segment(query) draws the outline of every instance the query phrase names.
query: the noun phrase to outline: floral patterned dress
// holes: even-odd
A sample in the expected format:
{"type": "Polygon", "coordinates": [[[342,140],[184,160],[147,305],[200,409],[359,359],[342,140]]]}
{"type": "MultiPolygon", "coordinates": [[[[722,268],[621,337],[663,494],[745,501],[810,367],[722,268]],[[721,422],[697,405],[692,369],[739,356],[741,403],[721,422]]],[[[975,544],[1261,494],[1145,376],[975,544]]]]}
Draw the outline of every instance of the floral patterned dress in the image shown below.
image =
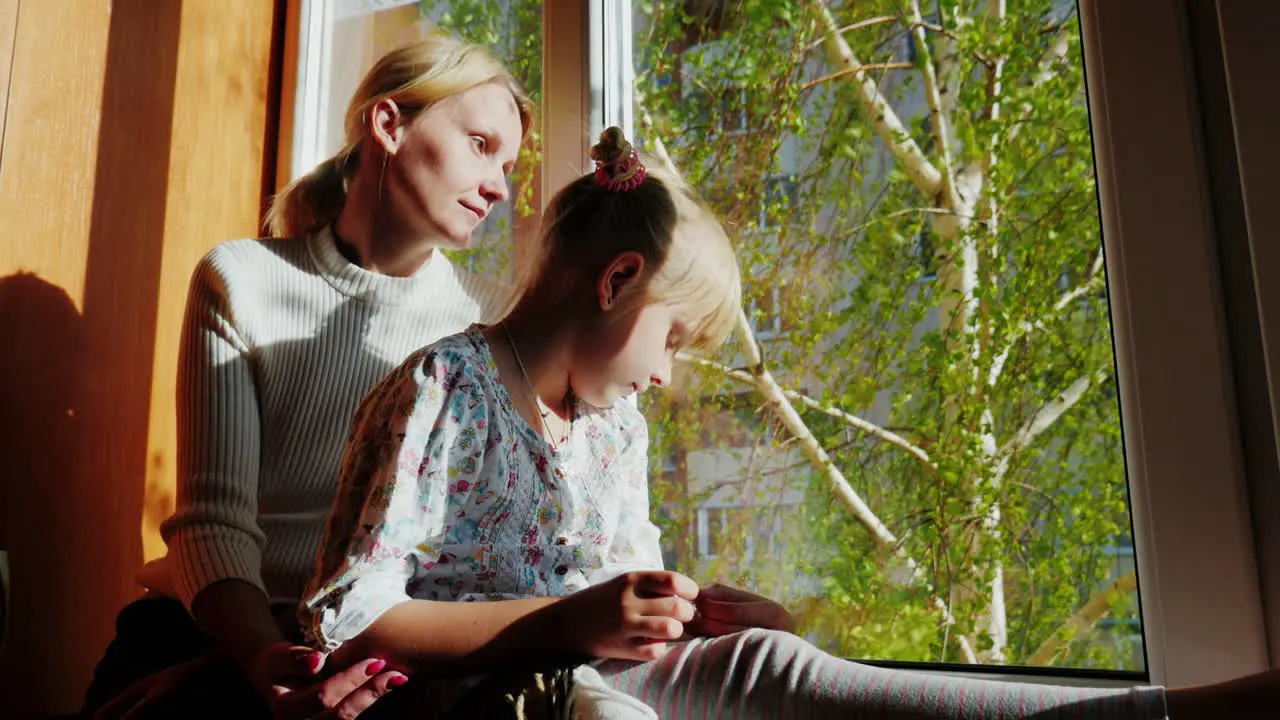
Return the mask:
{"type": "Polygon", "coordinates": [[[627,401],[602,410],[578,405],[570,436],[555,450],[517,414],[478,325],[414,353],[366,396],[355,416],[342,463],[339,490],[300,613],[310,644],[330,651],[358,635],[386,611],[411,599],[466,601],[565,595],[632,569],[662,569],[657,528],[648,520],[647,431],[643,416],[627,401]]]}

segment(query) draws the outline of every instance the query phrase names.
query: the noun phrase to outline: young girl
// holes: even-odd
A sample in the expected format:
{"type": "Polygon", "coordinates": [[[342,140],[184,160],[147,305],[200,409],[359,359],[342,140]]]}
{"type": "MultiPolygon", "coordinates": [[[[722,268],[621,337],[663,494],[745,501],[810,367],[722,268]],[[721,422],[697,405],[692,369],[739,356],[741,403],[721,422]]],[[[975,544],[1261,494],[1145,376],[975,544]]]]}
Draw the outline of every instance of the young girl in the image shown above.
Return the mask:
{"type": "MultiPolygon", "coordinates": [[[[686,576],[663,571],[657,529],[648,519],[646,420],[625,396],[669,383],[677,350],[714,348],[729,334],[741,299],[739,273],[730,240],[687,188],[645,167],[615,127],[591,150],[598,169],[562,189],[548,209],[540,256],[514,310],[495,326],[476,326],[418,351],[367,395],[356,415],[342,467],[339,493],[300,613],[310,642],[327,653],[384,658],[390,666],[433,677],[431,695],[437,708],[473,680],[451,680],[541,664],[574,667],[569,699],[574,717],[704,717],[711,711],[731,717],[812,717],[1029,718],[1067,707],[1079,717],[1165,718],[1165,694],[1161,689],[1093,690],[968,681],[872,668],[831,657],[787,632],[786,614],[754,615],[776,605],[741,592],[700,588],[686,576]]],[[[1185,718],[1211,716],[1184,697],[1185,718]]]]}

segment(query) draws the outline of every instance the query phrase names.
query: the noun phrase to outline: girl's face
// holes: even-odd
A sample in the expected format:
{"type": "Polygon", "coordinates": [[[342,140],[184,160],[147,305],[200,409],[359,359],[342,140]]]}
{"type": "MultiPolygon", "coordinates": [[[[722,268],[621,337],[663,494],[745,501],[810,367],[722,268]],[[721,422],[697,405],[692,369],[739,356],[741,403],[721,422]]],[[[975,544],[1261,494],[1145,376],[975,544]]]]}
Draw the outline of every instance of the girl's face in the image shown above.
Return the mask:
{"type": "Polygon", "coordinates": [[[382,188],[383,201],[411,232],[434,240],[444,247],[467,248],[473,232],[497,203],[507,200],[509,194],[506,178],[516,160],[523,134],[519,111],[510,91],[497,83],[487,83],[453,95],[431,106],[409,122],[385,167],[382,188]]]}
{"type": "Polygon", "coordinates": [[[576,353],[570,379],[574,394],[589,404],[598,407],[608,407],[624,396],[645,391],[648,387],[670,385],[676,352],[690,342],[688,327],[681,308],[667,303],[648,304],[624,318],[611,318],[607,312],[601,326],[586,334],[587,338],[576,353]]]}

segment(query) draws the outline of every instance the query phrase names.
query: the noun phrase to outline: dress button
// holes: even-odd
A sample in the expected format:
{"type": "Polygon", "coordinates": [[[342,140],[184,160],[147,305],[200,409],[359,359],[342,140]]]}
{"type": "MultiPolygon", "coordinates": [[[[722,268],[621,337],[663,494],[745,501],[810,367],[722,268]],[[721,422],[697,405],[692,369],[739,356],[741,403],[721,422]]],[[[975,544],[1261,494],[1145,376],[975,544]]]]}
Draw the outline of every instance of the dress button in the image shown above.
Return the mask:
{"type": "Polygon", "coordinates": [[[564,546],[568,544],[568,538],[563,536],[556,538],[556,545],[564,546]]]}
{"type": "Polygon", "coordinates": [[[559,565],[555,567],[554,571],[556,575],[561,576],[565,575],[569,568],[565,565],[559,565]]]}

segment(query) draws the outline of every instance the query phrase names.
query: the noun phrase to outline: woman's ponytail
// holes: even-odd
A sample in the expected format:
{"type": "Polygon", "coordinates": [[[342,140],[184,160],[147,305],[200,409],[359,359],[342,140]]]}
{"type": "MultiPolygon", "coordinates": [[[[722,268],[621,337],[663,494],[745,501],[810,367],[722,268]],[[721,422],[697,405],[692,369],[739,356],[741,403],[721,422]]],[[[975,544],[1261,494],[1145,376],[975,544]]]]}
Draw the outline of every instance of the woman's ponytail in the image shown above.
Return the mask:
{"type": "Polygon", "coordinates": [[[273,237],[297,237],[316,231],[336,219],[342,210],[346,197],[347,166],[350,154],[345,151],[323,162],[309,173],[294,181],[275,196],[267,212],[265,222],[268,233],[273,237]]]}

